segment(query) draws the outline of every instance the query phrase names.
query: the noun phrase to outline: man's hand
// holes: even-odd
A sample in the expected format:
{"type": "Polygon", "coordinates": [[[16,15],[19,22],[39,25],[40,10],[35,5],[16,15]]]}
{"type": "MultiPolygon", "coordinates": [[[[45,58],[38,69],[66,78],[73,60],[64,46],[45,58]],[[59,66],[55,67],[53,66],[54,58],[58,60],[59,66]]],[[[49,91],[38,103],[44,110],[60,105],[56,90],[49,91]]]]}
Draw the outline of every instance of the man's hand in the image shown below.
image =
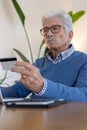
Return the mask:
{"type": "Polygon", "coordinates": [[[24,86],[25,84],[25,87],[29,88],[29,90],[33,91],[37,93],[38,93],[42,90],[44,82],[44,80],[40,73],[39,69],[33,65],[31,65],[31,64],[27,62],[17,61],[16,64],[17,67],[12,68],[12,71],[15,72],[22,74],[21,75],[20,83],[21,82],[24,86]]]}

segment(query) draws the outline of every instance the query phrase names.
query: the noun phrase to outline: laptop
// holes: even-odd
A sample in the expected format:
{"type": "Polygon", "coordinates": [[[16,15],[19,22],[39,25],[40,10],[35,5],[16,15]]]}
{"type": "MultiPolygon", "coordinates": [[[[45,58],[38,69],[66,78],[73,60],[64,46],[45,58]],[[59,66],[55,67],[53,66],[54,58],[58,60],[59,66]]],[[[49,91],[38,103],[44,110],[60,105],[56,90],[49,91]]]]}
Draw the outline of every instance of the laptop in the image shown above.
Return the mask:
{"type": "Polygon", "coordinates": [[[7,102],[5,103],[7,107],[18,108],[47,108],[57,106],[65,103],[67,102],[63,99],[57,99],[43,98],[39,97],[41,98],[37,98],[25,99],[19,101],[15,101],[7,102]]]}
{"type": "Polygon", "coordinates": [[[12,101],[8,102],[5,103],[7,107],[18,108],[47,108],[56,106],[61,105],[67,102],[63,99],[58,99],[50,98],[35,96],[30,97],[32,98],[24,98],[22,101],[21,99],[19,100],[17,99],[16,101],[12,101]]]}
{"type": "Polygon", "coordinates": [[[7,98],[3,98],[1,91],[0,92],[0,98],[1,96],[0,101],[1,103],[6,105],[7,107],[12,108],[47,108],[56,106],[61,105],[67,102],[65,101],[67,100],[61,99],[49,98],[37,96],[31,96],[33,97],[28,96],[28,98],[24,97],[26,98],[9,98],[11,97],[7,98]]]}

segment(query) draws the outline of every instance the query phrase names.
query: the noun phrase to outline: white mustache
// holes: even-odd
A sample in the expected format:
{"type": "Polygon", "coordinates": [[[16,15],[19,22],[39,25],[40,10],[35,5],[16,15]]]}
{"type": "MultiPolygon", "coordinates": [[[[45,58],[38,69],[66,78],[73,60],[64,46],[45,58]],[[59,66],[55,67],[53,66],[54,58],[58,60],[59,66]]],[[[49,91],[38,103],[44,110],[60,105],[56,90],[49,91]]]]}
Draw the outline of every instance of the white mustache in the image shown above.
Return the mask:
{"type": "Polygon", "coordinates": [[[48,41],[55,41],[55,38],[48,38],[47,42],[48,41]]]}

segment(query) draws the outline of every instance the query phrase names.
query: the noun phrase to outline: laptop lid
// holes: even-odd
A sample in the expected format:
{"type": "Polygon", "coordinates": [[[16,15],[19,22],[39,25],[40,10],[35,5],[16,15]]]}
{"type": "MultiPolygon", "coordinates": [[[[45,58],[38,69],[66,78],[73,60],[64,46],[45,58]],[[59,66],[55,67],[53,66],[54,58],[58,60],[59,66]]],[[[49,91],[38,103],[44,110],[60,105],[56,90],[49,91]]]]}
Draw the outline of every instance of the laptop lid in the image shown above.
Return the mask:
{"type": "Polygon", "coordinates": [[[0,103],[4,103],[16,101],[21,101],[25,99],[23,98],[17,98],[13,97],[3,98],[3,96],[0,88],[0,103]]]}
{"type": "Polygon", "coordinates": [[[47,108],[56,106],[61,105],[67,102],[63,99],[48,98],[36,96],[29,98],[31,97],[27,98],[26,97],[24,98],[3,98],[1,91],[0,89],[0,102],[5,104],[7,107],[18,108],[47,108]]]}

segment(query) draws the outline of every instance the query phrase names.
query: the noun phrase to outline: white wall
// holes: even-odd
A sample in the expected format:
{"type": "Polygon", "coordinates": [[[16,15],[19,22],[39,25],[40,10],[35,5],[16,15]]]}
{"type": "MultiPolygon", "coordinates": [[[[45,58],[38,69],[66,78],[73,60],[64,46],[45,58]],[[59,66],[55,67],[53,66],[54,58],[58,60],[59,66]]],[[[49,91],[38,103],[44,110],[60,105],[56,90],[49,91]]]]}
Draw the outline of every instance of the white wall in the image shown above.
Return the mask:
{"type": "MultiPolygon", "coordinates": [[[[51,9],[56,9],[61,8],[67,11],[67,12],[72,10],[73,11],[75,12],[83,9],[87,11],[87,0],[65,0],[17,0],[24,12],[26,17],[25,25],[26,25],[27,32],[29,36],[30,41],[33,53],[34,59],[38,58],[37,57],[39,46],[42,40],[42,36],[41,36],[39,31],[41,27],[41,18],[44,13],[51,9]]],[[[13,48],[19,49],[21,51],[30,59],[30,56],[27,42],[23,27],[17,14],[12,4],[11,0],[0,0],[0,58],[3,57],[10,57],[15,55],[13,48]]],[[[87,52],[87,13],[85,15],[74,24],[74,36],[73,41],[76,49],[86,52],[87,52]]]]}

